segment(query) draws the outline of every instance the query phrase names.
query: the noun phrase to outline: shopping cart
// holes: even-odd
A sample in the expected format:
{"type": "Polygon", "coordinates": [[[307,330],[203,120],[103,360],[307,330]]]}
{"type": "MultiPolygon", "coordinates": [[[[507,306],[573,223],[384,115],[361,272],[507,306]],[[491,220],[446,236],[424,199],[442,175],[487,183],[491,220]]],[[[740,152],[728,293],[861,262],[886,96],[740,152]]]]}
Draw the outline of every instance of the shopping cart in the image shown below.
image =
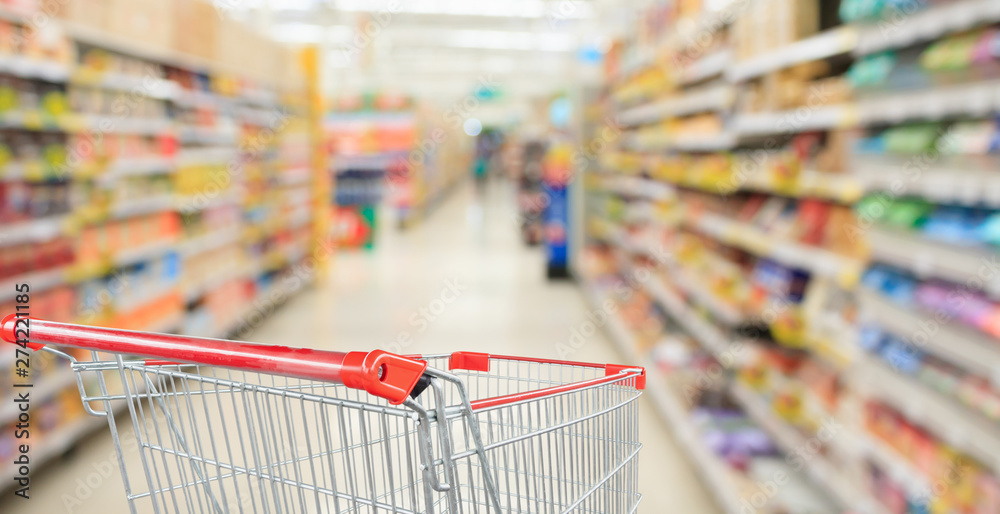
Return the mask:
{"type": "Polygon", "coordinates": [[[639,448],[635,404],[646,382],[643,368],[556,361],[463,352],[448,355],[400,356],[381,351],[344,353],[80,326],[8,316],[0,324],[3,340],[66,357],[72,364],[86,411],[106,418],[113,437],[127,499],[132,512],[370,512],[417,513],[562,512],[629,513],[638,509],[637,458],[639,448]],[[54,346],[89,350],[90,360],[85,362],[54,346]],[[119,427],[114,412],[128,409],[131,427],[119,427]]]}

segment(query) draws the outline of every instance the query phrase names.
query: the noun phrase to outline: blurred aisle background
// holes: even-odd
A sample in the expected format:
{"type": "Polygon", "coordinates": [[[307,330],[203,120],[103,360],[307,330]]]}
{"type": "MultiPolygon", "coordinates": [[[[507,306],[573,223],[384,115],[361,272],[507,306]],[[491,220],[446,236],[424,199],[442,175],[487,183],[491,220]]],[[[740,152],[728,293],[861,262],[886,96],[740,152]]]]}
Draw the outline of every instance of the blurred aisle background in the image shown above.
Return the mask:
{"type": "MultiPolygon", "coordinates": [[[[1000,514],[1000,0],[508,0],[486,4],[456,0],[0,0],[0,316],[28,308],[34,317],[87,325],[332,349],[382,349],[403,354],[465,350],[645,366],[648,384],[641,401],[640,512],[729,513],[1000,514]]],[[[32,383],[32,501],[17,498],[15,480],[0,480],[1,512],[119,512],[127,509],[106,424],[85,414],[70,366],[47,354],[35,354],[25,377],[12,349],[0,353],[0,477],[15,477],[18,454],[16,384],[32,383]]],[[[118,402],[119,427],[128,430],[126,402],[118,402]]]]}

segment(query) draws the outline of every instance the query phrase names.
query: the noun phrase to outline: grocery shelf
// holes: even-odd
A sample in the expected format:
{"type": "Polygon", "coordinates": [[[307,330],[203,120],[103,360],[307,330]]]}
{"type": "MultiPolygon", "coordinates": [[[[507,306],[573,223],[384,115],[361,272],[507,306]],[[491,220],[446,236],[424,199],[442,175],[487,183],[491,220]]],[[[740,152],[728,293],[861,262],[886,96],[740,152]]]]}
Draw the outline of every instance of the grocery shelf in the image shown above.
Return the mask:
{"type": "Polygon", "coordinates": [[[691,308],[684,300],[674,293],[658,278],[652,277],[642,285],[656,301],[673,317],[676,322],[687,330],[701,345],[712,353],[720,362],[725,364],[733,362],[733,358],[723,358],[723,356],[733,356],[738,352],[734,351],[733,344],[719,328],[696,313],[691,308]]]}
{"type": "Polygon", "coordinates": [[[697,90],[686,92],[680,96],[671,97],[629,109],[621,113],[619,117],[619,123],[625,126],[632,126],[656,122],[664,119],[694,114],[706,111],[716,111],[728,109],[733,103],[735,99],[735,90],[730,84],[720,84],[697,90]]]}
{"type": "Polygon", "coordinates": [[[0,280],[0,302],[8,301],[14,298],[18,293],[15,288],[17,284],[29,284],[31,294],[38,293],[52,288],[66,282],[68,266],[64,266],[47,270],[30,272],[6,279],[0,280]]]}
{"type": "Polygon", "coordinates": [[[949,398],[907,376],[898,373],[871,357],[862,357],[848,370],[849,382],[864,394],[881,400],[897,409],[913,422],[928,429],[954,448],[969,455],[995,471],[1000,471],[1000,426],[962,406],[957,399],[949,398]]]}
{"type": "Polygon", "coordinates": [[[993,266],[998,254],[986,246],[966,246],[954,245],[926,238],[915,232],[874,225],[868,229],[867,238],[873,260],[885,263],[911,271],[919,277],[935,277],[963,284],[983,284],[982,289],[994,298],[1000,298],[1000,273],[994,272],[993,266]]]}
{"type": "MultiPolygon", "coordinates": [[[[825,173],[807,169],[802,171],[793,183],[779,185],[763,174],[748,179],[741,189],[763,192],[779,195],[800,198],[814,197],[832,200],[842,203],[854,203],[862,197],[867,190],[868,180],[861,178],[865,175],[860,172],[845,174],[825,173]]],[[[705,190],[718,192],[717,188],[704,188],[705,190]]]]}
{"type": "MultiPolygon", "coordinates": [[[[38,470],[42,465],[67,452],[83,437],[100,429],[109,427],[106,419],[102,417],[94,417],[87,414],[82,414],[71,423],[59,427],[56,431],[41,438],[33,438],[32,451],[30,455],[32,466],[38,470]]],[[[16,476],[15,464],[4,463],[0,470],[3,476],[16,476]]],[[[8,486],[13,486],[15,482],[7,481],[8,486]]],[[[127,406],[122,403],[119,409],[123,409],[127,406]]]]}
{"type": "Polygon", "coordinates": [[[152,259],[173,251],[176,244],[175,240],[163,240],[138,247],[118,252],[112,259],[113,266],[121,267],[128,266],[152,259]]]}
{"type": "Polygon", "coordinates": [[[179,139],[182,144],[199,144],[217,146],[222,145],[231,146],[235,146],[238,140],[238,136],[235,126],[231,127],[196,127],[186,126],[179,129],[179,139]]]}
{"type": "Polygon", "coordinates": [[[961,1],[943,2],[912,14],[904,12],[909,6],[905,4],[897,9],[903,12],[889,13],[895,17],[889,22],[883,22],[862,27],[855,53],[859,56],[894,48],[900,48],[936,39],[951,33],[959,32],[978,26],[1000,21],[1000,4],[994,0],[959,0],[961,1]],[[906,18],[895,19],[902,16],[906,18]]]}
{"type": "Polygon", "coordinates": [[[703,57],[686,67],[679,73],[678,82],[682,85],[692,84],[719,75],[723,74],[730,65],[732,58],[732,52],[729,50],[720,50],[703,57]]]}
{"type": "Polygon", "coordinates": [[[183,292],[183,296],[186,302],[192,302],[223,285],[234,280],[242,278],[247,278],[251,276],[251,269],[246,266],[230,266],[219,273],[213,275],[206,280],[202,281],[187,289],[183,292]]]}
{"type": "Polygon", "coordinates": [[[672,199],[675,194],[675,189],[666,183],[639,177],[619,176],[617,177],[605,177],[601,182],[601,187],[607,191],[623,195],[646,199],[654,201],[672,199]]]}
{"type": "MultiPolygon", "coordinates": [[[[71,114],[66,114],[54,116],[39,110],[29,110],[17,109],[0,113],[0,128],[34,131],[65,132],[77,132],[86,128],[81,117],[71,114]]],[[[110,129],[103,132],[111,132],[110,129]]]]}
{"type": "Polygon", "coordinates": [[[857,105],[857,121],[863,125],[892,124],[915,119],[937,120],[957,116],[986,116],[1000,110],[1000,81],[986,81],[974,83],[944,86],[923,90],[881,92],[858,96],[857,105]]]}
{"type": "Polygon", "coordinates": [[[790,266],[809,271],[814,274],[834,279],[847,288],[852,286],[859,277],[863,266],[860,261],[835,254],[824,249],[772,237],[752,225],[728,219],[723,216],[707,213],[695,217],[685,216],[685,224],[728,245],[738,247],[758,256],[772,259],[790,266]]]}
{"type": "Polygon", "coordinates": [[[837,104],[812,108],[806,107],[784,111],[753,113],[738,113],[734,116],[730,125],[730,129],[741,137],[747,137],[796,133],[817,130],[823,130],[855,126],[857,122],[859,109],[851,104],[837,104]]]}
{"type": "Polygon", "coordinates": [[[206,91],[198,90],[190,90],[181,88],[172,99],[175,104],[185,107],[214,107],[219,108],[232,106],[236,104],[235,100],[229,97],[206,91]]]}
{"type": "Polygon", "coordinates": [[[155,197],[133,199],[116,202],[109,210],[109,215],[110,219],[121,219],[158,213],[173,210],[175,206],[174,196],[170,194],[163,194],[155,197]]]}
{"type": "Polygon", "coordinates": [[[67,217],[63,215],[58,215],[7,224],[4,224],[3,231],[0,235],[0,247],[35,242],[42,242],[50,240],[61,234],[66,223],[67,217]]]}
{"type": "Polygon", "coordinates": [[[57,83],[61,83],[67,81],[70,75],[69,67],[62,63],[50,61],[32,59],[25,57],[4,55],[0,54],[0,73],[9,74],[22,78],[29,79],[37,79],[57,83]]]}
{"type": "Polygon", "coordinates": [[[895,196],[919,196],[936,203],[955,204],[972,206],[985,205],[1000,207],[1000,178],[997,174],[995,166],[1000,166],[1000,161],[995,160],[984,162],[969,161],[963,162],[942,156],[937,157],[930,169],[918,169],[910,159],[865,156],[855,158],[852,167],[857,175],[865,178],[865,188],[870,191],[886,191],[895,196]]]}
{"type": "Polygon", "coordinates": [[[851,52],[857,45],[859,36],[856,27],[846,25],[832,29],[768,52],[731,64],[726,71],[726,77],[733,82],[740,82],[748,80],[798,64],[824,59],[851,52]]]}
{"type": "Polygon", "coordinates": [[[154,136],[169,132],[175,128],[173,120],[166,118],[134,118],[92,115],[78,115],[81,126],[73,131],[90,131],[98,134],[109,133],[154,136]]]}
{"type": "Polygon", "coordinates": [[[745,316],[733,305],[720,299],[704,285],[702,280],[691,276],[679,266],[668,265],[667,270],[674,284],[682,290],[698,304],[710,312],[715,320],[729,326],[735,326],[746,320],[745,316]]]}
{"type": "MultiPolygon", "coordinates": [[[[803,460],[804,469],[814,483],[822,487],[842,508],[844,512],[857,511],[869,514],[882,514],[887,512],[882,505],[865,491],[851,484],[849,477],[844,477],[839,470],[819,455],[803,460]]],[[[778,418],[764,400],[741,384],[733,382],[730,387],[731,394],[757,424],[769,434],[785,455],[796,455],[810,444],[809,440],[790,425],[778,418]]]]}
{"type": "Polygon", "coordinates": [[[70,38],[78,42],[149,61],[160,63],[190,70],[225,72],[240,75],[241,71],[237,67],[168,49],[150,45],[142,41],[112,33],[76,22],[61,19],[60,24],[70,38]]]}
{"type": "Polygon", "coordinates": [[[377,153],[352,155],[339,155],[331,160],[331,164],[334,170],[340,171],[351,169],[361,169],[384,170],[390,166],[397,163],[405,162],[406,152],[391,151],[377,153]]]}
{"type": "MultiPolygon", "coordinates": [[[[31,402],[35,405],[39,405],[55,394],[75,384],[76,374],[66,365],[58,361],[53,364],[57,369],[36,379],[26,381],[32,384],[32,388],[22,388],[21,392],[30,393],[31,402]]],[[[19,404],[12,402],[6,402],[0,409],[0,425],[5,425],[17,418],[19,411],[19,404]]],[[[12,354],[14,350],[9,350],[12,354]]]]}
{"type": "MultiPolygon", "coordinates": [[[[719,458],[713,454],[701,439],[691,417],[674,393],[669,390],[655,364],[644,358],[637,351],[638,346],[629,330],[616,312],[609,314],[605,329],[618,350],[628,362],[645,364],[647,380],[645,394],[648,394],[660,415],[671,428],[672,432],[716,500],[725,512],[738,512],[741,507],[737,493],[736,484],[730,480],[730,472],[719,458]]],[[[602,309],[604,299],[594,286],[588,284],[583,287],[584,293],[592,308],[602,309]]]]}
{"type": "Polygon", "coordinates": [[[895,450],[876,438],[867,434],[860,430],[845,427],[843,432],[834,440],[838,449],[841,453],[869,459],[894,480],[901,485],[911,494],[918,497],[929,496],[928,492],[932,491],[930,481],[923,472],[909,462],[895,450]]]}
{"type": "Polygon", "coordinates": [[[155,99],[166,100],[175,98],[181,87],[175,82],[150,76],[143,76],[112,72],[105,72],[78,68],[72,72],[69,78],[70,83],[97,87],[108,90],[127,93],[134,95],[139,95],[155,99]]]}
{"type": "Polygon", "coordinates": [[[936,318],[934,313],[917,307],[905,307],[897,304],[877,292],[862,286],[857,293],[861,313],[887,331],[917,346],[919,350],[931,353],[942,359],[982,376],[1000,379],[1000,341],[970,327],[936,318]],[[916,334],[922,334],[922,342],[918,344],[913,340],[916,334]]]}
{"type": "Polygon", "coordinates": [[[845,174],[825,173],[807,169],[802,171],[794,181],[779,184],[768,170],[761,168],[759,172],[742,180],[738,175],[714,183],[701,180],[697,177],[686,177],[680,180],[668,182],[678,186],[696,189],[701,191],[719,195],[728,195],[743,191],[753,191],[795,198],[822,198],[844,203],[854,203],[866,193],[868,181],[862,178],[860,173],[845,174]]]}
{"type": "Polygon", "coordinates": [[[98,180],[102,182],[110,182],[124,177],[163,174],[173,171],[176,167],[176,163],[173,159],[160,157],[149,157],[145,158],[121,158],[114,161],[98,176],[98,180]]]}
{"type": "Polygon", "coordinates": [[[635,150],[653,152],[657,151],[706,152],[718,151],[731,149],[736,145],[737,139],[733,133],[726,132],[715,134],[691,135],[671,135],[657,131],[649,134],[628,134],[623,137],[623,145],[635,150]]]}
{"type": "Polygon", "coordinates": [[[191,213],[223,206],[236,204],[240,202],[242,197],[235,191],[230,190],[217,194],[213,194],[205,193],[187,196],[179,196],[174,198],[174,209],[183,213],[191,213]]]}
{"type": "MultiPolygon", "coordinates": [[[[692,277],[680,266],[674,263],[665,263],[664,268],[674,284],[711,313],[714,319],[728,326],[735,326],[746,320],[745,316],[733,305],[720,299],[704,286],[702,282],[692,277]]],[[[661,299],[665,307],[674,312],[683,325],[689,316],[696,316],[682,299],[676,297],[663,284],[657,283],[648,288],[653,296],[661,299]]],[[[647,245],[629,243],[619,231],[608,238],[626,252],[655,257],[657,252],[647,245]]],[[[693,333],[705,335],[705,340],[713,342],[709,345],[716,348],[724,348],[728,343],[717,344],[718,341],[724,341],[724,337],[713,334],[717,329],[711,331],[707,329],[716,327],[706,322],[702,327],[689,327],[693,333]]]]}
{"type": "Polygon", "coordinates": [[[236,228],[218,229],[184,241],[178,246],[178,252],[185,257],[189,257],[233,244],[241,240],[242,235],[240,230],[236,228]]]}
{"type": "MultiPolygon", "coordinates": [[[[51,91],[78,109],[73,90],[94,92],[79,108],[86,111],[55,115],[44,109],[16,108],[0,113],[0,129],[59,134],[25,134],[27,149],[12,147],[16,161],[3,164],[0,180],[16,182],[69,179],[75,183],[50,185],[67,189],[85,188],[72,213],[13,223],[5,222],[0,227],[0,246],[48,241],[59,236],[78,237],[77,229],[92,229],[102,253],[60,268],[25,273],[0,280],[0,304],[13,300],[15,283],[29,283],[33,294],[65,285],[76,290],[79,282],[103,278],[116,269],[179,252],[191,256],[229,245],[243,245],[244,215],[239,225],[184,241],[164,236],[167,225],[149,225],[150,244],[121,251],[108,250],[114,236],[104,237],[123,225],[112,221],[150,214],[239,204],[242,182],[258,178],[241,176],[233,166],[244,163],[236,142],[255,125],[272,126],[277,115],[291,116],[299,110],[279,108],[277,93],[253,84],[281,84],[290,91],[304,83],[264,72],[280,61],[295,62],[290,49],[259,37],[263,66],[245,67],[189,55],[114,32],[111,26],[99,28],[55,18],[49,20],[59,46],[42,45],[43,50],[73,56],[64,63],[0,54],[0,73],[34,81],[16,89],[38,97],[51,91]],[[66,145],[85,135],[163,136],[162,157],[127,157],[109,161],[98,159],[71,167],[51,164],[33,155],[52,155],[46,145],[66,145]],[[145,180],[154,196],[117,195],[125,191],[114,188],[122,178],[173,174],[180,166],[224,167],[234,187],[223,194],[182,196],[177,181],[145,180]],[[180,112],[154,113],[153,107],[173,107],[169,104],[219,108],[224,122],[211,128],[187,127],[180,112]],[[138,96],[151,108],[118,113],[88,109],[95,101],[106,106],[118,92],[138,96]],[[242,89],[234,96],[182,89],[180,82],[216,87],[218,91],[242,89]],[[133,73],[110,72],[76,64],[77,56],[81,62],[98,63],[108,70],[137,70],[133,73]],[[116,200],[109,204],[103,200],[109,194],[116,200]],[[61,84],[56,86],[36,84],[41,81],[61,84]],[[163,188],[172,182],[174,192],[163,188]],[[179,69],[165,71],[160,65],[179,69]]],[[[126,326],[152,332],[178,332],[198,315],[176,305],[184,293],[179,282],[153,284],[143,278],[121,291],[114,291],[107,315],[77,318],[76,322],[126,326]]],[[[85,417],[70,420],[67,415],[51,432],[34,434],[33,466],[66,452],[81,436],[106,424],[106,418],[85,417]]],[[[283,161],[305,163],[318,142],[311,130],[307,139],[288,146],[276,138],[266,151],[253,156],[267,186],[272,185],[283,161]]],[[[40,377],[31,392],[36,401],[66,387],[72,387],[76,376],[64,365],[59,374],[40,377]]],[[[285,216],[278,199],[295,195],[286,190],[279,195],[265,195],[265,214],[282,223],[288,217],[296,229],[312,211],[285,216]]],[[[132,150],[156,152],[153,140],[125,137],[97,153],[133,155],[132,150]]],[[[31,28],[39,20],[0,6],[0,17],[31,28]]],[[[32,194],[42,202],[55,201],[56,192],[32,185],[32,194]]],[[[303,167],[305,175],[288,175],[287,183],[308,185],[310,169],[303,167]]],[[[218,44],[233,45],[239,32],[232,31],[232,42],[220,31],[218,44]]],[[[0,425],[7,423],[7,404],[0,406],[0,425]]],[[[305,244],[288,250],[295,255],[305,255],[305,244]]],[[[22,48],[13,50],[36,55],[34,45],[22,48]]],[[[232,319],[223,337],[244,319],[232,319]]],[[[245,317],[255,306],[249,302],[240,314],[245,317]]],[[[250,277],[262,285],[273,277],[250,277]]],[[[216,282],[206,281],[200,290],[207,291],[216,282]]],[[[273,289],[260,292],[255,301],[263,299],[273,289]]],[[[288,228],[278,223],[272,236],[288,228]]],[[[292,293],[292,284],[285,284],[281,292],[292,293]]],[[[125,402],[115,402],[114,410],[119,413],[125,402]]],[[[38,267],[51,257],[40,254],[38,267]]],[[[41,9],[29,1],[23,9],[41,9]]],[[[0,464],[0,471],[11,471],[10,465],[0,464]]],[[[56,316],[55,299],[48,315],[56,316]]],[[[39,295],[38,316],[44,302],[39,295]]],[[[77,301],[84,291],[75,291],[77,301]]]]}
{"type": "Polygon", "coordinates": [[[619,73],[621,77],[627,77],[632,75],[639,71],[652,66],[655,62],[655,48],[647,46],[642,48],[639,52],[632,53],[627,55],[623,58],[619,73]]]}
{"type": "Polygon", "coordinates": [[[177,166],[211,165],[216,164],[225,164],[236,159],[238,155],[236,148],[231,145],[223,146],[209,146],[190,148],[192,147],[184,148],[179,151],[175,161],[177,166]]]}

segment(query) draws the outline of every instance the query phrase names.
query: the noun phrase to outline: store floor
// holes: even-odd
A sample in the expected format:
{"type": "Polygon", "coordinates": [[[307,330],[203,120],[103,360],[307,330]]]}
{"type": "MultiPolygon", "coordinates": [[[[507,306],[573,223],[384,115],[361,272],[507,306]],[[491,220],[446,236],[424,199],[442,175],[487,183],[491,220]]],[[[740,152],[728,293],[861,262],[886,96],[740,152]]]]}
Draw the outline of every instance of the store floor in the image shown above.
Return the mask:
{"type": "MultiPolygon", "coordinates": [[[[558,359],[557,343],[568,341],[572,329],[585,321],[586,305],[577,287],[571,283],[551,283],[545,280],[542,251],[521,245],[516,231],[513,193],[503,184],[493,184],[481,198],[469,186],[461,189],[427,219],[408,231],[384,230],[373,253],[342,253],[335,258],[327,282],[294,298],[246,338],[255,341],[342,350],[385,348],[396,342],[405,353],[428,353],[470,350],[558,359]]],[[[12,499],[9,492],[0,504],[0,512],[8,514],[69,512],[83,514],[111,514],[128,511],[118,473],[107,473],[115,462],[111,437],[103,432],[85,441],[73,456],[35,473],[29,501],[12,499]]],[[[640,458],[640,485],[644,498],[640,512],[674,512],[697,514],[718,512],[709,495],[645,397],[639,411],[643,448],[640,458]]],[[[602,333],[597,333],[571,357],[575,360],[606,362],[622,361],[602,333]]],[[[126,464],[138,471],[138,461],[126,464]]]]}

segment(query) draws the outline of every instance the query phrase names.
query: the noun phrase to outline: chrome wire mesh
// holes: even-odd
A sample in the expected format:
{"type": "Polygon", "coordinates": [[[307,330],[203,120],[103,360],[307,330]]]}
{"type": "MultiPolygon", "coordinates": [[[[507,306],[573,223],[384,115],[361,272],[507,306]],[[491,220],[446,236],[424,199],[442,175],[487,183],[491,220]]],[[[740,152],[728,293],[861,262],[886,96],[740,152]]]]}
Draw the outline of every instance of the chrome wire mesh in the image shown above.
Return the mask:
{"type": "MultiPolygon", "coordinates": [[[[636,402],[641,392],[635,389],[635,376],[630,376],[614,383],[502,406],[476,410],[474,414],[503,512],[532,513],[583,512],[590,513],[630,513],[636,510],[641,496],[638,492],[637,458],[641,445],[638,440],[636,402]]],[[[513,360],[493,359],[489,373],[456,371],[472,398],[490,398],[525,392],[604,377],[604,368],[513,360]]],[[[467,512],[490,512],[488,492],[473,479],[480,471],[470,442],[474,441],[466,418],[453,415],[447,419],[455,438],[469,447],[454,450],[458,474],[465,477],[458,492],[467,512]]],[[[430,359],[430,364],[447,368],[447,362],[430,359]]],[[[458,402],[453,397],[448,404],[458,402]]]]}
{"type": "MultiPolygon", "coordinates": [[[[470,411],[468,400],[494,397],[604,377],[604,368],[494,360],[490,372],[434,372],[433,385],[416,400],[397,407],[362,392],[327,383],[202,366],[152,365],[117,358],[113,361],[76,362],[73,368],[90,384],[96,376],[99,392],[81,390],[86,404],[111,412],[114,402],[125,402],[130,420],[108,419],[122,462],[123,479],[132,512],[306,512],[395,513],[581,512],[632,513],[638,504],[636,456],[640,447],[636,424],[634,375],[625,375],[617,382],[495,407],[470,411]],[[125,470],[125,462],[142,462],[125,470]]],[[[442,356],[426,359],[438,371],[449,367],[442,356]]]]}

